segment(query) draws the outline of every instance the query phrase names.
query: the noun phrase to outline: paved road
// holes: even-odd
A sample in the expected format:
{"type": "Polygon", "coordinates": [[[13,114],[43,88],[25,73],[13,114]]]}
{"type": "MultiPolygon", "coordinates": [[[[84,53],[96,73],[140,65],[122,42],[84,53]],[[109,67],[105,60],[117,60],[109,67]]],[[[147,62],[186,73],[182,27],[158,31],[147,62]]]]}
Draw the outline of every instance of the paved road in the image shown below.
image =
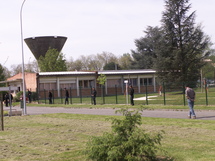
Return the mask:
{"type": "MultiPolygon", "coordinates": [[[[50,108],[52,107],[27,107],[27,114],[30,115],[46,114],[53,113],[64,113],[79,114],[83,114],[102,115],[118,115],[116,114],[114,109],[107,108],[105,109],[99,109],[79,108],[70,108],[56,107],[50,108]]],[[[189,110],[145,110],[142,112],[142,116],[144,117],[148,117],[167,118],[172,118],[187,119],[188,111],[189,110]]],[[[197,117],[197,119],[206,120],[215,120],[215,110],[195,110],[197,117]]],[[[21,110],[20,107],[14,107],[11,109],[21,110]]],[[[10,109],[8,106],[7,108],[3,108],[8,110],[10,109]]]]}

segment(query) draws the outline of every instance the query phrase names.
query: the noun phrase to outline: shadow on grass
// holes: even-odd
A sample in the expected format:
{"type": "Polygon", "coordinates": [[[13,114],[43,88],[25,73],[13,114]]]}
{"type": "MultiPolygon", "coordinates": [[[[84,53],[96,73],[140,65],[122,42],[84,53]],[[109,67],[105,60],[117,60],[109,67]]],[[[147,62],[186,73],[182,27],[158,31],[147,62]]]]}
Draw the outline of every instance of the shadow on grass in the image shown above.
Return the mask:
{"type": "Polygon", "coordinates": [[[168,157],[158,156],[156,160],[154,161],[174,161],[176,159],[168,157]]]}

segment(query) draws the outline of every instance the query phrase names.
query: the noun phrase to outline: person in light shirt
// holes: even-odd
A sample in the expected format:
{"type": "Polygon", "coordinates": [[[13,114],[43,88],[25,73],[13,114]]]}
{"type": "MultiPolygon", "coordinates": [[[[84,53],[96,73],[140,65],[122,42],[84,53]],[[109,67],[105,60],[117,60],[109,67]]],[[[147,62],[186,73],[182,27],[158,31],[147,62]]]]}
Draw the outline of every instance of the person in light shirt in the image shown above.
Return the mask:
{"type": "Polygon", "coordinates": [[[186,86],[186,91],[185,91],[188,103],[189,108],[189,112],[188,117],[190,118],[193,117],[191,118],[196,119],[196,115],[194,111],[194,107],[195,95],[195,91],[191,88],[188,86],[186,86]]]}

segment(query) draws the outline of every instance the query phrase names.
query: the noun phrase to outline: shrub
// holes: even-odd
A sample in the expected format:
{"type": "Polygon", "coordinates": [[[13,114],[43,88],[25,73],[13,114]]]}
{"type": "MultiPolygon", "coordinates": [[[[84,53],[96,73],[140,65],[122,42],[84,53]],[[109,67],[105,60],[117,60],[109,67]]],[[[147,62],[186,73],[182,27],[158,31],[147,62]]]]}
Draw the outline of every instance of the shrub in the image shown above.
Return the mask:
{"type": "Polygon", "coordinates": [[[20,97],[23,93],[23,91],[18,91],[20,92],[17,92],[15,97],[14,98],[15,103],[16,102],[20,102],[20,97]]]}
{"type": "MultiPolygon", "coordinates": [[[[14,98],[15,103],[16,102],[20,102],[20,96],[23,95],[23,91],[18,91],[20,92],[17,92],[15,97],[14,98]]],[[[36,101],[37,99],[37,93],[36,92],[32,92],[31,99],[32,97],[32,101],[36,101]]],[[[27,90],[26,93],[26,100],[28,100],[27,95],[27,90]]]]}
{"type": "Polygon", "coordinates": [[[151,161],[156,160],[156,153],[160,148],[161,141],[162,137],[161,133],[155,134],[157,135],[151,136],[138,126],[142,124],[141,119],[141,114],[137,111],[130,111],[127,109],[124,109],[117,111],[123,114],[123,119],[113,118],[112,121],[112,132],[108,133],[105,133],[101,136],[97,137],[93,137],[87,142],[86,147],[85,153],[89,159],[97,161],[138,161],[149,160],[151,161]]]}

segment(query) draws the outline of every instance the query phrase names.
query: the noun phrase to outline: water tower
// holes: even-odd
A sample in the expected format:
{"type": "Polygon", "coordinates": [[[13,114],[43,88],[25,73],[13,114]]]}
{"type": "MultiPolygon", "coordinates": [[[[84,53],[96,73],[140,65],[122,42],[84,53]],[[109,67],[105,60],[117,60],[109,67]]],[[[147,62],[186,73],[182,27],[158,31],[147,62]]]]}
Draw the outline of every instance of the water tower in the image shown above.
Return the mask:
{"type": "Polygon", "coordinates": [[[41,55],[42,56],[44,57],[46,53],[49,49],[49,48],[53,49],[57,49],[57,51],[61,51],[67,39],[67,37],[59,36],[42,36],[38,37],[32,37],[24,39],[24,40],[29,48],[35,57],[37,61],[41,55]]]}

